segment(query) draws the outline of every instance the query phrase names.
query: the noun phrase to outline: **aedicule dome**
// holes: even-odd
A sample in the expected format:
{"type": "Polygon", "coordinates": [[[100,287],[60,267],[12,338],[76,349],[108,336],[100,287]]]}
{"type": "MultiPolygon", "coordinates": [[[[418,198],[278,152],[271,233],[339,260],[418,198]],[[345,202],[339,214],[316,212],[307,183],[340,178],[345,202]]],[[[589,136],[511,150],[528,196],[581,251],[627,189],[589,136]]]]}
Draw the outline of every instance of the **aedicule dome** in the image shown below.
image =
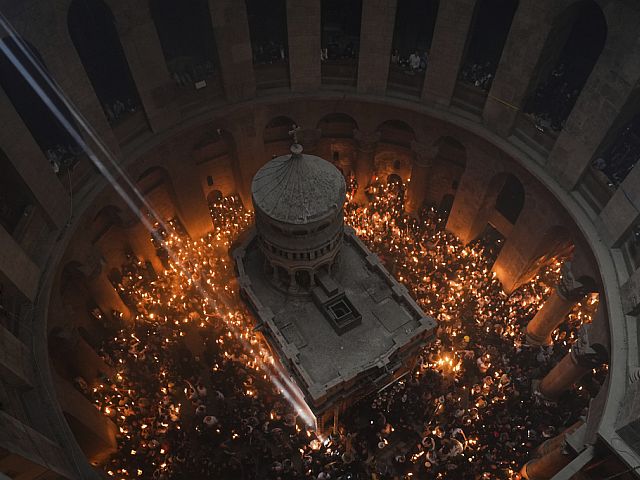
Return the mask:
{"type": "Polygon", "coordinates": [[[292,154],[281,156],[271,160],[256,173],[252,183],[252,192],[254,207],[278,222],[300,225],[315,221],[342,208],[346,197],[346,184],[343,176],[332,164],[317,156],[302,154],[302,147],[296,144],[291,147],[292,154]]]}

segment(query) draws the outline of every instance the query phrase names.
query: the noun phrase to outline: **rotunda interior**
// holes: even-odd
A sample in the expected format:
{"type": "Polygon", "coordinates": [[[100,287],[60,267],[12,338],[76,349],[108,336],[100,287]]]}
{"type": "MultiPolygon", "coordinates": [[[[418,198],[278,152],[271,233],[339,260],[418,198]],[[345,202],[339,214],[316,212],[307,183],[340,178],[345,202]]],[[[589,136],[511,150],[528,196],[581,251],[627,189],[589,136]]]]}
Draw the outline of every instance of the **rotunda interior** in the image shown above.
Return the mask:
{"type": "Polygon", "coordinates": [[[0,367],[0,478],[31,479],[409,480],[414,479],[631,479],[640,477],[640,365],[638,324],[640,287],[640,35],[640,4],[631,0],[159,0],[129,2],[122,0],[0,0],[0,367]]]}

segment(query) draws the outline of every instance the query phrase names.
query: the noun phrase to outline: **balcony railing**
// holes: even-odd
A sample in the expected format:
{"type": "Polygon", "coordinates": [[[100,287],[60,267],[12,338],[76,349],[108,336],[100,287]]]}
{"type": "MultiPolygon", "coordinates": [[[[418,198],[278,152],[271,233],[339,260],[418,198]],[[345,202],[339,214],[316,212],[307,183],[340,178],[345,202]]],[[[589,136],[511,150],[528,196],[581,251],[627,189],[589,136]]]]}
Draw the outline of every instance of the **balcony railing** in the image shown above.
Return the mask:
{"type": "Polygon", "coordinates": [[[414,71],[396,64],[390,64],[389,73],[387,84],[387,91],[392,94],[397,93],[413,96],[420,97],[424,83],[425,71],[414,71]]]}
{"type": "Polygon", "coordinates": [[[289,88],[290,84],[289,69],[289,64],[285,62],[276,63],[254,64],[254,68],[256,83],[256,88],[259,90],[278,88],[289,88]]]}
{"type": "Polygon", "coordinates": [[[559,133],[547,128],[541,126],[536,123],[533,117],[527,114],[520,113],[517,118],[514,129],[514,136],[541,155],[546,159],[551,151],[557,139],[559,133]]]}
{"type": "Polygon", "coordinates": [[[357,71],[358,63],[357,59],[342,59],[338,60],[328,60],[322,63],[321,68],[322,84],[327,85],[352,86],[356,86],[357,78],[357,71]]]}
{"type": "Polygon", "coordinates": [[[455,88],[452,99],[452,105],[462,109],[475,115],[482,115],[484,107],[488,94],[486,91],[469,83],[462,81],[458,81],[455,88]]]}

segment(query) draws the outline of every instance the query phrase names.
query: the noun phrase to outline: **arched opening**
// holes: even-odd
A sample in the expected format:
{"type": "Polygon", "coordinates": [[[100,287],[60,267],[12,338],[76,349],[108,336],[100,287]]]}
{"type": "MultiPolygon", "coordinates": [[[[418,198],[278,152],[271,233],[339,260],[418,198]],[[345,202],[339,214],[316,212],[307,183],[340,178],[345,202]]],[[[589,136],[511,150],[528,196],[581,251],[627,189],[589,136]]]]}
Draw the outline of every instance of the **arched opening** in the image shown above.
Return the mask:
{"type": "Polygon", "coordinates": [[[505,218],[511,223],[515,224],[524,206],[525,194],[524,187],[518,178],[511,174],[507,174],[501,189],[496,198],[495,209],[505,218]]]}
{"type": "Polygon", "coordinates": [[[113,14],[107,5],[101,0],[74,0],[69,7],[67,22],[70,36],[93,88],[101,104],[107,120],[112,126],[124,121],[126,117],[141,109],[141,102],[118,35],[113,14]]]}
{"type": "Polygon", "coordinates": [[[452,104],[478,114],[482,113],[487,96],[496,73],[518,4],[518,0],[478,0],[475,7],[470,33],[467,38],[464,58],[458,77],[458,81],[453,95],[452,104]]]}
{"type": "Polygon", "coordinates": [[[401,186],[403,182],[401,177],[397,174],[396,173],[392,173],[388,175],[386,180],[387,184],[401,186]]]}
{"type": "MultiPolygon", "coordinates": [[[[76,166],[82,153],[72,136],[45,103],[28,83],[18,69],[4,53],[0,51],[0,86],[4,91],[40,149],[50,162],[53,169],[59,176],[65,175],[76,166]]],[[[31,76],[64,117],[74,129],[76,126],[71,114],[54,92],[47,84],[45,78],[40,73],[34,63],[38,64],[42,71],[47,72],[40,55],[34,47],[26,42],[22,44],[29,54],[24,53],[20,46],[11,38],[3,38],[3,42],[16,58],[20,64],[24,66],[27,74],[31,76]]]]}
{"type": "Polygon", "coordinates": [[[296,124],[297,123],[290,118],[285,116],[279,116],[269,121],[265,127],[264,132],[264,143],[281,142],[293,143],[293,139],[290,133],[296,124]]]}
{"type": "Polygon", "coordinates": [[[518,0],[479,0],[476,5],[470,35],[468,36],[463,65],[459,74],[459,80],[478,89],[488,92],[496,72],[509,31],[511,27],[512,21],[519,4],[518,0]]]}
{"type": "Polygon", "coordinates": [[[406,94],[420,96],[424,82],[424,78],[429,58],[429,54],[439,6],[439,0],[398,0],[397,5],[389,73],[387,87],[390,92],[395,91],[406,94]]]}
{"type": "Polygon", "coordinates": [[[253,62],[257,89],[284,87],[289,87],[288,48],[288,40],[286,6],[286,0],[272,0],[267,2],[263,0],[246,0],[246,4],[253,56],[253,62]]]}
{"type": "MultiPolygon", "coordinates": [[[[618,116],[616,122],[612,125],[594,157],[591,165],[596,174],[602,179],[599,183],[607,185],[607,191],[602,197],[598,210],[604,206],[615,189],[620,186],[640,158],[640,91],[636,90],[618,116]]],[[[597,186],[589,184],[589,192],[596,190],[597,186]]]]}
{"type": "Polygon", "coordinates": [[[215,204],[221,202],[223,198],[223,193],[219,190],[211,190],[207,196],[207,200],[210,205],[215,204]]]}
{"type": "Polygon", "coordinates": [[[0,224],[10,235],[14,235],[18,230],[22,220],[28,218],[29,214],[35,203],[35,200],[31,191],[13,165],[2,150],[0,150],[0,224]]]}
{"type": "Polygon", "coordinates": [[[534,75],[531,80],[527,97],[523,110],[538,127],[556,132],[561,131],[603,49],[607,35],[607,24],[602,10],[594,0],[580,0],[569,7],[557,17],[547,39],[534,75]]]}
{"type": "Polygon", "coordinates": [[[321,64],[322,83],[327,84],[350,86],[355,86],[357,79],[357,68],[360,38],[362,7],[362,0],[322,0],[321,11],[321,64]]]}
{"type": "Polygon", "coordinates": [[[375,182],[385,183],[391,175],[395,175],[391,178],[399,177],[405,183],[411,176],[413,155],[411,151],[399,148],[385,148],[383,147],[375,154],[374,161],[375,182]]]}
{"type": "Polygon", "coordinates": [[[398,146],[408,149],[411,149],[412,142],[415,141],[415,133],[412,127],[411,127],[405,122],[397,120],[387,120],[375,130],[380,133],[380,143],[398,146]]]}
{"type": "Polygon", "coordinates": [[[484,254],[489,260],[488,266],[492,268],[502,249],[505,243],[505,236],[490,222],[486,224],[480,234],[476,239],[484,249],[484,254]]]}
{"type": "Polygon", "coordinates": [[[168,70],[178,85],[193,88],[200,88],[206,85],[207,81],[219,71],[217,49],[212,24],[211,16],[207,0],[192,0],[188,2],[177,2],[173,0],[150,0],[150,6],[151,14],[158,34],[168,70]]]}
{"type": "Polygon", "coordinates": [[[354,138],[354,130],[358,130],[358,123],[350,116],[343,113],[331,113],[321,118],[317,127],[321,132],[321,136],[327,138],[327,137],[334,138],[354,138]]]}

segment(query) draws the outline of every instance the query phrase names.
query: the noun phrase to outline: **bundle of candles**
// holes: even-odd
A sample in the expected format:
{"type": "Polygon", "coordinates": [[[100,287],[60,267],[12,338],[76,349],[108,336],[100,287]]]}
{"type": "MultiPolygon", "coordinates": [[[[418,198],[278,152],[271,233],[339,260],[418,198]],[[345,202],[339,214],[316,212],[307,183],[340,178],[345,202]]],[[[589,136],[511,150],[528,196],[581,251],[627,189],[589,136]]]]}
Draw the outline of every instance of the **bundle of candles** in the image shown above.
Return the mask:
{"type": "Polygon", "coordinates": [[[529,347],[524,344],[524,328],[559,281],[562,259],[555,259],[511,295],[505,295],[490,268],[499,246],[481,239],[465,246],[444,229],[444,220],[435,209],[424,209],[417,220],[403,211],[403,184],[375,184],[367,190],[372,202],[363,207],[352,200],[355,187],[351,182],[344,218],[414,296],[426,313],[438,319],[440,326],[437,340],[422,351],[413,371],[402,380],[361,401],[343,415],[341,428],[324,438],[315,433],[294,401],[283,393],[283,382],[268,348],[238,295],[229,248],[235,238],[253,222],[236,197],[225,197],[211,204],[213,231],[198,242],[190,240],[176,219],[160,226],[154,240],[165,269],[159,272],[132,255],[114,286],[134,314],[132,322],[113,327],[99,352],[116,373],[98,380],[85,392],[98,409],[118,426],[118,450],[103,467],[111,478],[314,479],[517,478],[517,472],[535,447],[577,420],[606,374],[606,366],[593,372],[556,404],[541,402],[531,392],[531,379],[541,378],[569,349],[581,324],[589,322],[597,305],[597,296],[590,296],[578,304],[554,335],[554,347],[529,347]]]}

